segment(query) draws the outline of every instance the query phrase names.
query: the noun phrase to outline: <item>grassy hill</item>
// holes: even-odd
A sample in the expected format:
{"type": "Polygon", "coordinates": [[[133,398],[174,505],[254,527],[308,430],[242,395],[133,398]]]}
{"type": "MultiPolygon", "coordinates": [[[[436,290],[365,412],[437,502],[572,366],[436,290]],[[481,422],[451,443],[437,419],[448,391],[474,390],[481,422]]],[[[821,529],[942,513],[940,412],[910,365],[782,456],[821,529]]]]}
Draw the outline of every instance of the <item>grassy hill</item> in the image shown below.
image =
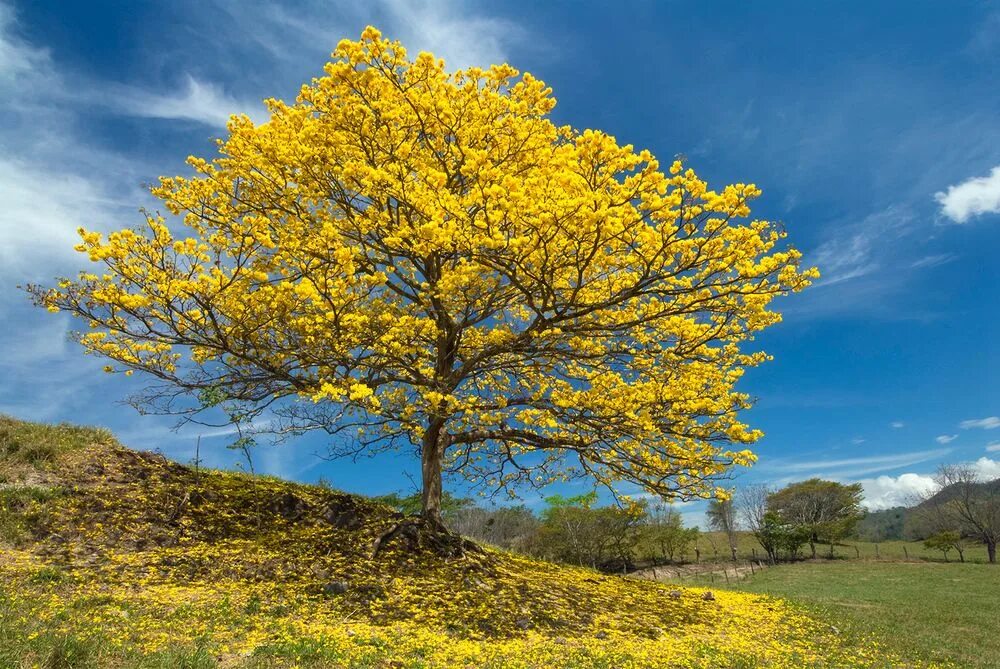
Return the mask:
{"type": "Polygon", "coordinates": [[[878,639],[846,634],[777,598],[755,594],[676,587],[604,575],[588,570],[554,565],[466,543],[446,558],[419,535],[400,535],[373,558],[372,543],[402,518],[388,507],[329,489],[222,471],[196,471],[154,454],[129,451],[104,431],[68,426],[47,426],[0,418],[0,669],[28,667],[556,667],[897,667],[906,662],[882,651],[878,639]]]}

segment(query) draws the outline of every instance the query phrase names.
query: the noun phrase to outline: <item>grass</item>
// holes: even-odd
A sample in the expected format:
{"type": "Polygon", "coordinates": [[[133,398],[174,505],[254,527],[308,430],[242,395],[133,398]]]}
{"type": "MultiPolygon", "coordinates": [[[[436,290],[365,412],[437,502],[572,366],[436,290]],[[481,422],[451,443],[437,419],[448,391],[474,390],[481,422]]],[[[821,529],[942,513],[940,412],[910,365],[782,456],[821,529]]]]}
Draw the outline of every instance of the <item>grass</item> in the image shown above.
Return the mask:
{"type": "Polygon", "coordinates": [[[8,416],[0,415],[0,459],[4,465],[4,471],[0,472],[0,482],[15,480],[11,475],[49,469],[61,455],[93,443],[110,443],[113,439],[111,433],[105,429],[77,426],[63,423],[55,425],[20,421],[8,416]]]}
{"type": "Polygon", "coordinates": [[[743,591],[783,597],[804,604],[834,625],[854,632],[871,633],[889,642],[891,647],[927,661],[940,662],[950,661],[957,667],[983,669],[1000,667],[1000,567],[982,564],[859,561],[855,560],[788,564],[767,569],[733,587],[743,591]]]}

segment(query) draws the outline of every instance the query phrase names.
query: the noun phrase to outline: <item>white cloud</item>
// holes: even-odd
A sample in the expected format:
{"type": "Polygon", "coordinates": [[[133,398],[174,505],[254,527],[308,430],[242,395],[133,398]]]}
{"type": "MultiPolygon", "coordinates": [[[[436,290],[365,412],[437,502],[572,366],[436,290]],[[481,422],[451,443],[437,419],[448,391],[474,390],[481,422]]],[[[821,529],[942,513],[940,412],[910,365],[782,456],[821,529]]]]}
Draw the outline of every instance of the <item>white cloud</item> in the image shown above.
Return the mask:
{"type": "Polygon", "coordinates": [[[1000,442],[992,442],[987,445],[985,450],[988,452],[1000,452],[1000,442]]]}
{"type": "Polygon", "coordinates": [[[992,480],[1000,478],[1000,462],[984,456],[972,463],[973,467],[984,480],[992,480]]]}
{"type": "Polygon", "coordinates": [[[978,428],[983,429],[995,429],[1000,427],[1000,417],[995,416],[992,416],[980,419],[974,419],[962,421],[959,426],[962,429],[974,429],[978,428]]]}
{"type": "Polygon", "coordinates": [[[223,129],[232,114],[246,113],[257,123],[267,121],[267,115],[262,102],[253,103],[238,100],[224,92],[221,88],[211,83],[203,82],[187,74],[184,88],[179,91],[164,94],[131,88],[122,88],[111,96],[111,106],[117,110],[138,117],[195,121],[223,129]]]}
{"type": "Polygon", "coordinates": [[[867,441],[863,438],[859,437],[856,437],[851,439],[851,443],[855,445],[859,445],[867,441]]]}
{"type": "Polygon", "coordinates": [[[891,423],[890,422],[890,427],[894,428],[895,429],[900,429],[904,427],[906,423],[899,421],[895,421],[891,423]]]}
{"type": "Polygon", "coordinates": [[[905,473],[895,477],[885,476],[860,480],[864,490],[863,506],[872,511],[894,507],[911,505],[921,498],[931,493],[938,487],[932,476],[911,473],[905,473]]]}
{"type": "Polygon", "coordinates": [[[943,435],[937,436],[935,440],[940,444],[947,444],[954,440],[958,438],[958,434],[954,435],[943,435]]]}
{"type": "MultiPolygon", "coordinates": [[[[905,473],[895,477],[883,476],[859,480],[864,489],[863,505],[871,511],[900,506],[910,506],[934,492],[938,487],[933,476],[924,474],[905,473]]],[[[984,456],[969,464],[985,481],[1000,478],[1000,462],[984,456]]],[[[996,450],[1000,450],[999,444],[996,450]]]]}
{"type": "Polygon", "coordinates": [[[1000,165],[993,168],[988,176],[971,178],[959,184],[948,187],[947,192],[937,192],[934,197],[941,205],[941,210],[944,215],[957,223],[964,223],[974,216],[990,213],[1000,213],[1000,165]]]}

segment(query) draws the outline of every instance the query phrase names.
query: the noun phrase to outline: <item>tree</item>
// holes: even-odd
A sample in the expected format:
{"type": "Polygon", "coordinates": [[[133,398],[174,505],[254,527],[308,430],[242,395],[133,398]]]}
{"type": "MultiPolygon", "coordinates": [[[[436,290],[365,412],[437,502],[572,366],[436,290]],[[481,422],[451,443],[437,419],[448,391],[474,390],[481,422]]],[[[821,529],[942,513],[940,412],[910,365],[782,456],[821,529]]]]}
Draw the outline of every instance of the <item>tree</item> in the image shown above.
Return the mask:
{"type": "Polygon", "coordinates": [[[731,550],[737,546],[737,511],[732,497],[713,499],[709,503],[706,513],[709,526],[714,530],[725,533],[731,550]]]}
{"type": "Polygon", "coordinates": [[[557,126],[548,117],[556,101],[542,81],[505,65],[447,73],[443,62],[424,52],[409,61],[404,48],[369,26],[358,41],[342,41],[324,71],[291,104],[269,99],[270,121],[257,125],[243,115],[232,118],[216,159],[189,158],[196,176],[164,178],[151,190],[174,219],[148,212],[144,227],[103,235],[82,229],[79,249],[100,267],[51,288],[28,286],[37,304],[79,316],[89,328],[78,340],[88,352],[109,359],[108,372],[142,372],[158,382],[133,400],[140,408],[195,419],[222,400],[239,407],[229,415],[244,424],[264,415],[289,434],[321,429],[333,435],[332,456],[412,448],[421,460],[423,526],[441,527],[442,474],[463,475],[475,484],[503,490],[581,476],[607,486],[627,480],[662,498],[708,497],[729,468],[755,460],[748,448],[762,434],[738,420],[750,397],[733,388],[745,369],[766,361],[765,352],[743,352],[740,344],[781,318],[767,307],[774,297],[805,288],[818,272],[800,267],[800,252],[783,246],[784,231],[763,220],[747,221],[757,186],[739,183],[713,191],[678,159],[664,172],[654,157],[599,131],[557,126]]]}
{"type": "Polygon", "coordinates": [[[571,497],[555,495],[546,498],[547,506],[541,514],[541,533],[540,542],[547,557],[597,568],[612,559],[618,560],[627,565],[631,558],[638,536],[638,530],[645,516],[645,507],[639,503],[621,506],[594,507],[597,498],[596,491],[587,494],[571,497]]]}
{"type": "Polygon", "coordinates": [[[738,518],[742,523],[758,540],[773,562],[775,557],[772,551],[761,541],[761,537],[767,534],[763,532],[767,510],[768,497],[774,492],[772,488],[761,484],[753,484],[739,489],[736,494],[735,503],[738,518]]]}
{"type": "Polygon", "coordinates": [[[471,506],[444,513],[445,519],[450,528],[462,535],[500,547],[524,553],[537,553],[541,547],[537,540],[540,524],[539,519],[526,507],[522,505],[509,507],[485,508],[478,506],[471,506]]]}
{"type": "Polygon", "coordinates": [[[795,558],[801,546],[809,540],[810,536],[809,530],[803,526],[786,522],[777,512],[767,511],[753,533],[767,554],[771,563],[776,562],[780,551],[786,552],[790,558],[795,558]]]}
{"type": "Polygon", "coordinates": [[[768,509],[778,514],[784,522],[802,527],[807,533],[812,555],[816,556],[815,543],[822,538],[830,542],[831,556],[834,542],[848,534],[863,516],[861,504],[864,493],[861,484],[846,484],[815,478],[792,484],[768,496],[768,509]]]}
{"type": "Polygon", "coordinates": [[[663,558],[673,562],[678,555],[683,556],[698,539],[700,532],[697,527],[684,527],[681,514],[668,504],[662,504],[655,507],[649,517],[648,531],[650,540],[660,551],[663,558]]]}
{"type": "Polygon", "coordinates": [[[951,527],[960,528],[962,534],[976,539],[986,545],[989,562],[995,564],[997,544],[1000,539],[1000,479],[989,481],[985,480],[972,465],[945,465],[939,469],[936,477],[940,490],[931,498],[925,504],[950,521],[951,527]]]}
{"type": "Polygon", "coordinates": [[[948,560],[948,553],[953,549],[957,549],[960,557],[960,561],[964,563],[964,547],[962,543],[962,538],[960,533],[956,531],[943,531],[935,534],[924,541],[924,546],[930,549],[940,550],[943,554],[947,562],[948,560]]]}

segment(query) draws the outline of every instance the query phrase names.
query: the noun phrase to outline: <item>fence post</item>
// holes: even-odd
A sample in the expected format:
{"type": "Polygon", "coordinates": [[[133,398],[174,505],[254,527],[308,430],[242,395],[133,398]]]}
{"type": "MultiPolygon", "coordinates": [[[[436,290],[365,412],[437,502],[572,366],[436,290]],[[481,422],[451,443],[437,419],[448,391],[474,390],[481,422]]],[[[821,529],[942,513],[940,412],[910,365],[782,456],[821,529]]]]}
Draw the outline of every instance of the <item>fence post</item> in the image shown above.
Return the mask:
{"type": "Polygon", "coordinates": [[[905,559],[909,560],[908,551],[905,545],[903,547],[905,559]]]}
{"type": "Polygon", "coordinates": [[[695,550],[696,559],[696,563],[700,562],[700,551],[699,547],[696,546],[694,550],[695,550]]]}
{"type": "Polygon", "coordinates": [[[754,565],[753,561],[750,562],[751,574],[753,575],[755,574],[754,565]]]}
{"type": "Polygon", "coordinates": [[[728,574],[728,569],[726,568],[724,568],[724,575],[726,580],[727,586],[730,582],[728,574]]]}
{"type": "Polygon", "coordinates": [[[860,553],[859,549],[857,545],[854,546],[856,553],[856,558],[859,559],[860,559],[860,553]]]}
{"type": "Polygon", "coordinates": [[[753,560],[757,560],[756,549],[754,548],[752,548],[752,554],[753,560]]]}
{"type": "Polygon", "coordinates": [[[879,545],[877,542],[874,544],[875,550],[875,557],[878,558],[879,558],[879,545]]]}
{"type": "Polygon", "coordinates": [[[731,546],[732,560],[735,562],[737,559],[737,550],[735,546],[731,546]]]}

